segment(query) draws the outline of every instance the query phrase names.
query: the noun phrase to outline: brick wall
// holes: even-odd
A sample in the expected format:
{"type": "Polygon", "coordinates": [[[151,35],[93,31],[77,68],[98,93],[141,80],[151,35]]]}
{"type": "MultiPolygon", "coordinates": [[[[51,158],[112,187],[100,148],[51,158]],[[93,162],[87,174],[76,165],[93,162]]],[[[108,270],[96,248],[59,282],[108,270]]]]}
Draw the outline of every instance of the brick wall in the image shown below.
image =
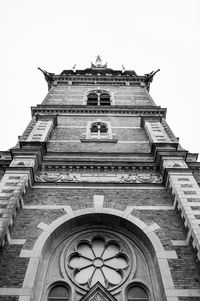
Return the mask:
{"type": "MultiPolygon", "coordinates": [[[[65,140],[79,140],[84,137],[85,138],[86,129],[86,125],[85,124],[85,128],[62,128],[58,127],[53,130],[50,136],[50,140],[60,140],[58,141],[65,140]]],[[[138,129],[133,129],[123,128],[125,129],[119,128],[112,128],[112,131],[115,137],[120,141],[134,141],[132,142],[139,141],[144,141],[148,142],[148,140],[145,132],[142,128],[138,129]]]]}
{"type": "MultiPolygon", "coordinates": [[[[26,206],[31,205],[56,205],[71,206],[72,210],[84,209],[93,207],[93,197],[95,194],[104,195],[104,208],[112,208],[124,211],[127,206],[171,206],[173,201],[169,191],[162,189],[95,189],[69,189],[51,188],[52,189],[41,188],[37,189],[28,189],[24,197],[24,203],[26,206]]],[[[134,209],[131,214],[138,218],[148,225],[156,222],[160,228],[156,230],[156,234],[160,238],[165,250],[172,251],[177,251],[178,259],[170,259],[169,264],[174,282],[176,288],[183,288],[187,289],[196,288],[200,288],[199,275],[200,271],[199,267],[196,263],[196,258],[191,245],[185,246],[173,246],[171,240],[185,240],[187,234],[178,211],[170,210],[138,210],[134,209]]],[[[0,270],[0,286],[13,287],[21,287],[28,262],[27,258],[20,258],[19,256],[21,249],[32,249],[36,240],[43,231],[36,226],[41,222],[48,224],[67,213],[62,209],[29,209],[20,210],[11,229],[11,233],[12,239],[26,239],[24,246],[7,245],[1,255],[0,270]],[[16,271],[18,276],[16,277],[16,271]]],[[[17,300],[7,298],[8,301],[17,300]]],[[[179,299],[188,301],[191,299],[179,299]]]]}
{"type": "Polygon", "coordinates": [[[112,127],[140,127],[141,118],[139,117],[127,117],[129,116],[121,117],[119,116],[115,117],[109,116],[105,116],[97,115],[99,116],[92,115],[88,116],[84,115],[80,116],[58,116],[57,120],[58,124],[58,126],[81,126],[85,127],[87,124],[87,122],[94,122],[98,120],[96,119],[100,119],[105,122],[110,122],[112,127]]]}
{"type": "Polygon", "coordinates": [[[1,247],[0,254],[0,287],[20,287],[22,286],[29,260],[26,258],[20,258],[19,256],[22,246],[14,245],[9,245],[6,243],[2,249],[1,247]]]}
{"type": "MultiPolygon", "coordinates": [[[[48,104],[79,105],[84,105],[84,100],[88,91],[97,89],[99,87],[93,85],[91,86],[75,86],[59,85],[52,88],[44,100],[42,104],[48,104]]],[[[129,87],[123,86],[119,87],[113,86],[102,86],[101,89],[106,90],[113,93],[114,103],[116,105],[140,105],[145,106],[154,105],[154,104],[151,98],[144,88],[140,87],[129,87]]]]}
{"type": "Polygon", "coordinates": [[[0,167],[0,180],[1,180],[4,174],[3,168],[2,170],[0,167]]]}

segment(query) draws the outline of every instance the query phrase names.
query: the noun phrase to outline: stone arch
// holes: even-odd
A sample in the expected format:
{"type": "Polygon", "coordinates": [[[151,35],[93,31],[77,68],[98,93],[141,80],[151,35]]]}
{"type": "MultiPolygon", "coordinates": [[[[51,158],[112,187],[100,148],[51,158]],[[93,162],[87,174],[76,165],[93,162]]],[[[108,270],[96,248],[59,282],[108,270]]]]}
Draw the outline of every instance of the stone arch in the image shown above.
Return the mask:
{"type": "MultiPolygon", "coordinates": [[[[74,212],[69,210],[69,213],[59,218],[46,227],[37,240],[32,250],[28,251],[23,250],[21,256],[26,257],[30,257],[30,259],[23,286],[23,288],[29,288],[32,292],[33,297],[29,300],[36,300],[34,297],[37,278],[39,272],[39,264],[44,254],[48,249],[50,245],[57,237],[63,235],[60,233],[65,233],[84,220],[85,221],[91,220],[91,218],[103,219],[106,224],[110,223],[111,219],[114,226],[117,227],[123,227],[126,225],[127,229],[132,231],[137,234],[138,237],[144,241],[153,259],[156,260],[161,284],[161,288],[163,300],[172,300],[167,296],[169,291],[174,288],[173,282],[167,259],[168,258],[176,258],[175,252],[171,251],[165,251],[160,240],[154,232],[156,223],[149,226],[136,217],[124,212],[115,209],[105,208],[91,208],[87,209],[82,209],[74,212]]],[[[177,300],[176,297],[173,301],[177,300]]],[[[125,295],[125,289],[123,293],[125,295]]]]}

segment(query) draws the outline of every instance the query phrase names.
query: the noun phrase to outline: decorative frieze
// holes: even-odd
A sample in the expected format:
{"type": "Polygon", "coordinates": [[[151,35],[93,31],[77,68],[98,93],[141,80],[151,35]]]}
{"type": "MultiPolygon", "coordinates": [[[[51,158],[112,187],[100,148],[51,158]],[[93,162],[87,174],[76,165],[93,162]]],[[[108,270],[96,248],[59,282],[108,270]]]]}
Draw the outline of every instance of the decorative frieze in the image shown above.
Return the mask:
{"type": "Polygon", "coordinates": [[[64,183],[62,182],[71,183],[81,182],[96,183],[118,183],[127,184],[133,183],[141,184],[146,183],[151,184],[149,183],[161,184],[163,180],[161,175],[158,173],[118,173],[100,172],[94,173],[96,172],[73,172],[75,173],[69,172],[40,172],[36,174],[35,179],[36,182],[45,182],[49,183],[54,182],[59,182],[64,183]]]}

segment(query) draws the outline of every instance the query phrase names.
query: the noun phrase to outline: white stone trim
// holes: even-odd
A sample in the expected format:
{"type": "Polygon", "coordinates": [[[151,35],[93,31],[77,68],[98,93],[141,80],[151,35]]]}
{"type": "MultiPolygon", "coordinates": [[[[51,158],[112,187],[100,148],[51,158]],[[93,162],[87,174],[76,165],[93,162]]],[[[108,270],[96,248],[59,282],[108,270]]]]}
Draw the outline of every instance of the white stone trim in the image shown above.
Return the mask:
{"type": "Polygon", "coordinates": [[[41,222],[36,226],[39,228],[44,231],[48,231],[49,226],[47,226],[49,225],[43,222],[41,222]]]}
{"type": "MultiPolygon", "coordinates": [[[[112,126],[112,128],[119,129],[141,129],[141,127],[137,126],[139,127],[134,127],[128,126],[130,127],[122,126],[120,127],[116,126],[112,126]]],[[[56,127],[57,129],[62,128],[84,128],[85,130],[85,126],[80,126],[82,125],[78,126],[73,126],[75,125],[71,126],[62,126],[60,125],[56,127]]]]}
{"type": "Polygon", "coordinates": [[[187,240],[171,240],[172,245],[175,246],[187,246],[188,244],[187,240]]]}
{"type": "Polygon", "coordinates": [[[118,186],[116,189],[116,186],[112,185],[107,186],[101,185],[94,185],[89,186],[89,184],[87,187],[83,185],[75,185],[77,186],[71,185],[53,185],[49,186],[44,184],[45,185],[35,185],[31,188],[36,189],[40,189],[44,188],[53,189],[75,189],[104,189],[109,190],[107,189],[122,190],[147,190],[151,189],[152,190],[166,190],[166,188],[161,185],[162,186],[157,186],[157,187],[153,185],[143,186],[139,186],[139,184],[136,185],[138,186],[133,186],[133,184],[124,186],[118,186]]]}
{"type": "Polygon", "coordinates": [[[64,209],[69,216],[73,217],[74,215],[74,213],[71,207],[72,206],[61,206],[63,207],[59,206],[62,208],[64,208],[64,209]]]}
{"type": "Polygon", "coordinates": [[[31,301],[31,296],[19,296],[19,300],[17,301],[31,301]]]}
{"type": "Polygon", "coordinates": [[[145,121],[145,125],[144,127],[148,137],[151,143],[172,143],[171,139],[170,139],[165,130],[163,126],[160,122],[156,122],[152,121],[152,122],[145,121]]]}
{"type": "Polygon", "coordinates": [[[131,214],[133,210],[133,206],[127,206],[122,215],[125,219],[126,218],[131,214]]]}
{"type": "Polygon", "coordinates": [[[95,195],[93,196],[94,204],[94,208],[96,213],[99,213],[103,211],[104,195],[95,195]]]}
{"type": "Polygon", "coordinates": [[[21,245],[25,244],[26,240],[27,239],[13,239],[11,238],[9,230],[7,231],[7,235],[8,243],[11,245],[21,245]]]}
{"type": "MultiPolygon", "coordinates": [[[[29,171],[19,172],[20,171],[15,172],[7,170],[4,175],[0,182],[0,197],[5,198],[6,202],[2,202],[7,205],[6,208],[2,209],[2,217],[0,223],[0,245],[4,245],[5,240],[7,235],[8,242],[12,244],[24,244],[24,240],[12,240],[10,236],[9,227],[13,224],[13,220],[17,214],[17,210],[20,206],[23,206],[23,196],[29,184],[29,178],[30,176],[29,171]]],[[[2,203],[0,200],[0,204],[2,203]]]]}
{"type": "Polygon", "coordinates": [[[172,297],[200,297],[200,289],[168,289],[167,291],[166,289],[167,296],[172,297]]]}
{"type": "Polygon", "coordinates": [[[181,216],[185,220],[184,224],[189,228],[186,240],[186,243],[189,243],[191,236],[193,240],[193,247],[197,249],[197,256],[200,260],[200,235],[199,218],[194,215],[200,215],[200,211],[192,207],[200,206],[200,189],[191,172],[185,173],[184,175],[177,171],[176,174],[169,172],[169,186],[172,190],[172,194],[174,194],[174,208],[176,205],[180,211],[181,209],[181,216]],[[184,183],[191,184],[193,187],[184,187],[182,184],[184,183]],[[189,199],[197,199],[196,203],[188,201],[189,199]]]}
{"type": "Polygon", "coordinates": [[[177,251],[158,251],[160,252],[156,252],[157,258],[162,259],[176,259],[178,258],[176,252],[177,251]]]}
{"type": "Polygon", "coordinates": [[[32,290],[32,289],[24,287],[22,288],[17,288],[8,287],[4,288],[0,288],[0,296],[10,296],[8,295],[13,296],[22,295],[26,296],[27,294],[27,296],[31,294],[32,290]]]}
{"type": "MultiPolygon", "coordinates": [[[[135,141],[127,140],[129,141],[118,140],[118,143],[122,143],[123,145],[123,143],[128,144],[126,143],[133,144],[149,144],[149,141],[146,140],[142,141],[137,141],[133,140],[135,141]]],[[[60,143],[81,143],[81,141],[79,140],[51,140],[53,139],[49,140],[49,142],[60,143]]],[[[86,139],[92,139],[92,137],[86,134],[86,139]]],[[[110,135],[107,139],[113,139],[113,136],[112,138],[113,134],[109,134],[112,135],[111,137],[110,135]]],[[[99,142],[101,139],[100,137],[99,142]]]]}
{"type": "Polygon", "coordinates": [[[148,227],[144,229],[144,231],[146,234],[154,231],[160,229],[160,226],[158,224],[154,223],[148,226],[148,227]]]}
{"type": "Polygon", "coordinates": [[[26,140],[26,141],[31,142],[38,141],[43,142],[47,141],[50,134],[53,128],[53,120],[48,120],[44,119],[46,120],[38,120],[34,126],[26,140]]]}
{"type": "Polygon", "coordinates": [[[167,296],[167,290],[170,289],[174,289],[174,285],[171,274],[168,263],[167,259],[158,259],[158,264],[160,269],[161,275],[161,276],[163,283],[166,294],[167,296]]]}
{"type": "MultiPolygon", "coordinates": [[[[174,210],[173,206],[164,206],[160,205],[162,206],[127,206],[122,216],[126,218],[129,214],[130,215],[133,210],[150,211],[161,211],[159,210],[168,211],[172,211],[174,210]]],[[[24,205],[23,209],[28,210],[38,210],[36,209],[43,210],[55,210],[64,209],[68,215],[69,214],[71,216],[75,215],[70,206],[62,205],[24,205]]]]}

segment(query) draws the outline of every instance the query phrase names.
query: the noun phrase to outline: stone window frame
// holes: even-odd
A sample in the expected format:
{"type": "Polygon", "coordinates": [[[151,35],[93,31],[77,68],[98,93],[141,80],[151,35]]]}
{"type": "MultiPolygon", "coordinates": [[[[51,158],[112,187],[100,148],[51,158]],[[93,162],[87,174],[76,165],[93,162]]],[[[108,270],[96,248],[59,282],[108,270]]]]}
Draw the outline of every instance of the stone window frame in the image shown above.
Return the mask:
{"type": "MultiPolygon", "coordinates": [[[[110,103],[109,107],[110,106],[115,104],[114,99],[114,97],[113,92],[109,91],[111,90],[98,88],[96,89],[91,89],[87,91],[86,92],[84,96],[83,103],[83,105],[88,105],[87,103],[88,99],[88,95],[92,93],[94,93],[98,95],[98,104],[95,106],[101,106],[100,103],[100,96],[102,93],[106,93],[109,94],[110,98],[110,103]]],[[[105,107],[107,107],[106,105],[105,107]]]]}
{"type": "Polygon", "coordinates": [[[150,293],[148,288],[145,284],[140,281],[134,280],[135,281],[130,281],[132,282],[128,284],[125,290],[125,296],[124,300],[128,301],[132,301],[139,300],[138,296],[135,296],[135,298],[129,298],[128,294],[131,288],[136,287],[142,288],[146,293],[147,294],[147,298],[142,298],[141,301],[150,301],[151,299],[150,293]]]}
{"type": "Polygon", "coordinates": [[[115,143],[118,141],[115,137],[115,136],[112,131],[112,128],[110,122],[104,121],[100,119],[95,120],[97,121],[92,121],[88,122],[86,127],[86,131],[81,140],[81,142],[108,142],[115,143]],[[97,135],[97,137],[94,137],[92,134],[91,129],[93,124],[99,124],[99,127],[101,124],[107,127],[107,136],[103,135],[101,135],[100,128],[97,135]]]}
{"type": "Polygon", "coordinates": [[[87,233],[86,237],[83,239],[79,237],[75,243],[71,247],[67,247],[68,251],[67,250],[68,256],[62,254],[66,252],[65,247],[62,253],[61,258],[65,258],[65,265],[67,266],[67,270],[73,271],[71,277],[69,272],[68,278],[73,278],[72,281],[78,287],[90,290],[94,284],[98,282],[92,283],[93,279],[97,270],[101,271],[103,278],[104,276],[105,283],[100,283],[107,289],[112,290],[122,286],[131,272],[135,274],[136,266],[136,257],[134,251],[130,248],[129,244],[125,241],[121,242],[120,237],[116,236],[111,238],[109,234],[104,232],[98,233],[93,232],[91,233],[87,233]],[[85,282],[81,283],[75,280],[76,276],[80,273],[85,272],[91,265],[94,270],[89,279],[85,278],[85,282]],[[121,279],[118,283],[113,283],[111,277],[106,274],[104,268],[109,270],[109,272],[113,272],[113,276],[118,273],[121,279]],[[76,266],[76,260],[80,260],[81,258],[89,260],[91,262],[82,264],[80,270],[78,267],[78,261],[76,266]],[[96,253],[97,249],[97,242],[103,241],[102,250],[103,251],[101,255],[96,253]],[[111,248],[114,244],[118,250],[114,250],[113,253],[115,255],[109,255],[109,248],[111,248]],[[85,246],[92,251],[87,253],[87,258],[82,247],[85,246]],[[95,265],[96,260],[102,261],[102,267],[95,265]],[[115,267],[113,263],[108,261],[115,260],[115,264],[120,266],[115,267]],[[122,260],[124,262],[121,267],[121,263],[116,262],[122,260]],[[79,246],[81,246],[81,250],[79,250],[79,246]],[[125,262],[126,262],[126,266],[123,266],[125,262]]]}
{"type": "Polygon", "coordinates": [[[58,281],[55,281],[49,286],[47,291],[47,295],[45,299],[48,301],[53,301],[56,297],[56,300],[60,300],[61,301],[61,300],[66,301],[66,300],[70,301],[71,299],[71,289],[69,285],[65,281],[61,280],[56,280],[58,281]],[[49,296],[51,291],[55,288],[61,286],[65,287],[68,292],[68,296],[62,297],[60,296],[54,297],[54,298],[49,296]]]}

